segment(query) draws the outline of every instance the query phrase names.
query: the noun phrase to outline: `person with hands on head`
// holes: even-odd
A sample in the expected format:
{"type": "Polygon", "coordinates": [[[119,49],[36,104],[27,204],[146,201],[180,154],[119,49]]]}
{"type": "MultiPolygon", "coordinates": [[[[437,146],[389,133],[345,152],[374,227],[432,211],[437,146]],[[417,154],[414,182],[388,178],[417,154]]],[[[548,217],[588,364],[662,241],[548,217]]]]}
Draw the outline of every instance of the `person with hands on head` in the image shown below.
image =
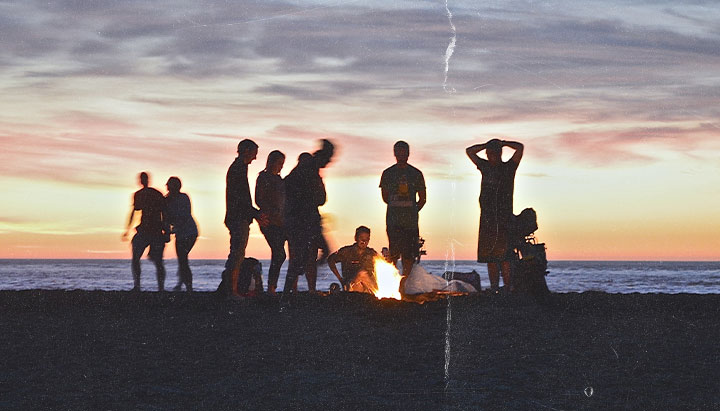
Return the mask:
{"type": "Polygon", "coordinates": [[[479,201],[481,210],[478,240],[477,261],[487,263],[491,291],[498,292],[499,286],[500,272],[502,272],[503,283],[511,292],[511,263],[514,246],[511,242],[510,235],[513,218],[513,198],[515,174],[523,155],[524,145],[518,142],[492,139],[487,142],[471,146],[466,149],[466,154],[482,174],[481,189],[479,201]],[[512,157],[505,163],[502,159],[502,152],[504,146],[514,150],[512,157]],[[477,154],[484,150],[488,159],[482,158],[477,154]]]}

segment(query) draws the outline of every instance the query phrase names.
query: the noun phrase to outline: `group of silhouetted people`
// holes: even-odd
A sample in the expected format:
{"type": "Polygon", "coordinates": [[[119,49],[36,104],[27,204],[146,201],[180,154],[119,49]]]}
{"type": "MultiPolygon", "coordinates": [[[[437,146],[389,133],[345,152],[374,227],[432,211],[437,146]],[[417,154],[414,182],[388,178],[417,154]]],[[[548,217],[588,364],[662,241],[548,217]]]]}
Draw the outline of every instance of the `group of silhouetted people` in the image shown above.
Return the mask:
{"type": "MultiPolygon", "coordinates": [[[[313,153],[302,153],[292,171],[284,179],[280,175],[287,157],[277,149],[269,153],[264,170],[259,173],[254,191],[256,208],[253,204],[248,178],[248,166],[257,158],[258,145],[249,138],[238,143],[236,160],[229,167],[226,177],[226,212],[224,222],[230,234],[230,248],[218,291],[222,295],[237,299],[245,295],[260,270],[258,260],[246,258],[245,251],[248,244],[251,223],[256,220],[272,252],[268,276],[267,292],[275,296],[282,264],[286,260],[285,245],[287,241],[289,261],[283,292],[285,297],[297,292],[298,278],[304,275],[310,292],[316,292],[318,249],[322,250],[331,270],[346,291],[368,292],[374,286],[373,263],[377,253],[369,246],[370,228],[359,226],[355,233],[355,243],[330,254],[323,232],[319,207],[325,204],[327,196],[320,171],[330,163],[335,151],[334,145],[328,139],[321,140],[321,147],[313,153]],[[242,275],[247,265],[252,265],[256,275],[242,275]],[[337,268],[336,263],[341,263],[342,275],[337,268]]],[[[481,214],[478,240],[477,261],[487,263],[491,289],[497,291],[501,272],[505,286],[510,285],[510,264],[514,250],[510,237],[513,215],[513,191],[515,174],[523,153],[522,143],[493,139],[485,143],[468,147],[465,152],[482,174],[480,201],[481,214]],[[503,146],[515,151],[509,161],[502,162],[503,146]],[[484,150],[487,160],[477,155],[484,150]]],[[[167,183],[168,192],[165,196],[150,186],[147,172],[140,173],[141,189],[134,194],[133,205],[124,239],[128,233],[137,211],[141,211],[141,221],[132,240],[132,268],[135,291],[140,289],[140,259],[147,248],[157,270],[158,290],[164,290],[165,272],[162,255],[165,245],[174,233],[178,264],[178,292],[184,284],[188,292],[192,290],[192,274],[188,262],[188,255],[198,236],[197,226],[192,217],[189,196],[180,192],[181,184],[179,177],[171,177],[167,183]]],[[[386,227],[389,249],[383,249],[383,256],[398,267],[398,260],[402,261],[402,275],[408,276],[419,257],[420,247],[418,216],[427,200],[425,180],[421,171],[408,163],[410,148],[405,141],[397,141],[392,148],[397,162],[383,171],[380,181],[382,199],[387,204],[386,227]]]]}
{"type": "Polygon", "coordinates": [[[139,183],[143,188],[134,193],[133,204],[126,230],[122,236],[126,239],[138,210],[141,214],[141,220],[132,239],[132,270],[134,282],[133,291],[140,291],[140,277],[141,271],[140,260],[145,251],[149,247],[148,255],[155,265],[159,292],[164,290],[165,272],[163,261],[164,244],[170,241],[171,234],[175,234],[175,244],[178,263],[178,282],[174,290],[179,291],[184,284],[188,292],[192,292],[192,273],[189,265],[188,256],[198,237],[198,229],[191,213],[191,203],[187,194],[180,192],[182,184],[178,177],[170,177],[167,182],[168,193],[165,197],[157,190],[149,186],[149,176],[145,171],[139,174],[139,183]]]}

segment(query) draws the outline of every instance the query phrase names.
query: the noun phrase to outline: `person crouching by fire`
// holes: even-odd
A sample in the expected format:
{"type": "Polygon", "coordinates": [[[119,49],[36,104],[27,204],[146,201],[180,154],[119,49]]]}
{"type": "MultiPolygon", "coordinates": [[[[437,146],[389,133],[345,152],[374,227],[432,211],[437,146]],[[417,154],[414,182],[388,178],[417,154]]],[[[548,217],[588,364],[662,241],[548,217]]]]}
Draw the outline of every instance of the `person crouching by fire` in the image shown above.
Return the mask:
{"type": "Polygon", "coordinates": [[[374,272],[374,260],[377,256],[377,252],[368,246],[370,241],[370,229],[365,226],[359,226],[355,232],[355,243],[351,245],[345,246],[333,253],[327,258],[327,262],[330,269],[342,284],[345,291],[372,293],[377,289],[377,284],[374,272]],[[336,266],[337,261],[341,263],[342,277],[336,266]]]}

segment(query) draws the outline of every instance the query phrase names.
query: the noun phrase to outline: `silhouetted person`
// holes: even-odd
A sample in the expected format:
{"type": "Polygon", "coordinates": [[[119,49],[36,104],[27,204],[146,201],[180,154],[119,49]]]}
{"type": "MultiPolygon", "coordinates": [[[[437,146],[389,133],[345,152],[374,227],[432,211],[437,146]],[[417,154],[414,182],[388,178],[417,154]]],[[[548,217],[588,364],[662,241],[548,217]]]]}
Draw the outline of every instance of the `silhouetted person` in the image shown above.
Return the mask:
{"type": "Polygon", "coordinates": [[[149,247],[148,258],[155,264],[158,287],[158,291],[164,291],[164,283],[166,274],[163,262],[163,255],[165,244],[169,239],[169,233],[164,221],[165,205],[165,198],[159,191],[149,186],[149,175],[143,171],[139,175],[139,182],[142,188],[133,194],[133,206],[130,213],[126,230],[122,237],[126,240],[137,210],[141,213],[140,223],[136,228],[136,233],[131,240],[132,250],[132,261],[131,266],[134,283],[133,291],[140,291],[140,285],[141,267],[140,260],[145,251],[149,247]]]}
{"type": "Polygon", "coordinates": [[[365,226],[359,226],[355,232],[355,243],[341,248],[328,256],[327,263],[330,269],[343,286],[343,290],[372,293],[377,287],[377,283],[374,273],[374,260],[377,255],[376,251],[368,246],[370,241],[370,229],[365,226]],[[337,262],[341,263],[342,277],[336,266],[337,262]]]}
{"type": "Polygon", "coordinates": [[[221,294],[230,295],[235,298],[240,298],[238,290],[238,279],[241,265],[245,257],[245,251],[248,244],[250,225],[255,218],[261,226],[265,225],[267,217],[261,215],[260,211],[253,207],[247,175],[249,164],[257,158],[258,146],[253,140],[245,139],[238,144],[238,155],[229,168],[226,177],[226,213],[224,222],[230,233],[230,249],[218,290],[221,294]]]}
{"type": "Polygon", "coordinates": [[[487,263],[491,290],[495,292],[499,289],[500,269],[502,272],[503,282],[512,292],[510,262],[513,257],[513,246],[510,240],[510,233],[513,216],[513,198],[515,174],[523,154],[523,147],[522,143],[492,139],[483,144],[477,144],[467,148],[466,153],[482,174],[481,190],[479,199],[481,211],[478,242],[477,261],[487,263]],[[504,146],[511,148],[516,151],[508,162],[502,162],[502,150],[504,146]],[[488,160],[479,157],[478,153],[484,149],[488,160]]]}
{"type": "Polygon", "coordinates": [[[304,273],[308,283],[309,292],[316,292],[317,258],[317,252],[321,242],[322,232],[321,218],[318,208],[326,202],[326,190],[318,169],[326,167],[334,154],[334,145],[328,140],[322,140],[322,148],[311,155],[301,154],[297,165],[285,179],[286,198],[285,215],[285,225],[288,236],[289,262],[284,288],[283,295],[287,296],[295,289],[298,277],[304,273]]]}
{"type": "Polygon", "coordinates": [[[426,203],[426,187],[422,172],[408,163],[409,153],[409,145],[403,141],[397,141],[393,148],[397,163],[383,171],[380,183],[383,201],[387,204],[386,219],[387,232],[389,244],[390,261],[397,266],[398,257],[402,259],[403,276],[409,276],[415,261],[419,256],[419,231],[418,220],[419,212],[426,203]]]}
{"type": "Polygon", "coordinates": [[[238,291],[243,296],[255,296],[263,292],[262,269],[262,264],[256,259],[252,257],[245,257],[240,268],[238,280],[238,291]]]}
{"type": "Polygon", "coordinates": [[[260,228],[271,250],[271,261],[268,276],[268,285],[267,290],[269,294],[275,295],[281,267],[286,258],[285,245],[287,238],[284,226],[285,192],[285,184],[280,174],[285,161],[285,156],[282,152],[275,150],[268,155],[265,169],[259,173],[256,183],[255,192],[255,201],[261,213],[268,216],[268,225],[260,228]]]}
{"type": "Polygon", "coordinates": [[[180,191],[182,184],[179,178],[174,176],[169,178],[166,185],[168,190],[166,198],[166,221],[170,228],[170,233],[175,235],[175,246],[178,263],[178,282],[173,291],[180,291],[184,283],[187,292],[192,292],[192,273],[189,264],[188,256],[196,241],[198,236],[198,231],[196,223],[193,218],[191,212],[191,203],[188,195],[180,191]]]}

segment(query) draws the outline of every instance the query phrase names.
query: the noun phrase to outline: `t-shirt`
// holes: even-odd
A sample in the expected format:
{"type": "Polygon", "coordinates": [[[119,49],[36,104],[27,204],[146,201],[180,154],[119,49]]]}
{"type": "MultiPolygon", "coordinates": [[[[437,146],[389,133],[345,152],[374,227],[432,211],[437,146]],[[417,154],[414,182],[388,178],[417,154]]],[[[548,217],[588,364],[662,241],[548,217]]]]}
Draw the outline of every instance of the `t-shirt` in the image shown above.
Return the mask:
{"type": "Polygon", "coordinates": [[[324,184],[317,168],[312,160],[308,160],[298,164],[285,178],[285,223],[286,227],[290,232],[300,230],[305,230],[309,228],[315,229],[321,227],[321,219],[318,207],[326,203],[326,193],[324,184]]]}
{"type": "Polygon", "coordinates": [[[259,211],[252,206],[252,201],[247,177],[248,165],[244,163],[242,159],[238,156],[228,169],[226,180],[226,213],[224,221],[227,228],[235,227],[239,224],[251,225],[253,219],[258,217],[259,211]]]}
{"type": "Polygon", "coordinates": [[[383,171],[380,183],[380,187],[386,190],[388,194],[388,204],[386,216],[386,222],[387,226],[407,228],[416,228],[418,224],[418,219],[417,196],[418,192],[425,190],[425,182],[422,172],[409,164],[405,167],[401,167],[396,164],[383,171]]]}
{"type": "Polygon", "coordinates": [[[357,275],[359,271],[366,271],[369,273],[374,273],[374,259],[378,252],[367,246],[362,253],[356,243],[352,245],[345,246],[329,256],[327,261],[334,263],[340,262],[342,275],[343,279],[349,282],[353,281],[357,275]]]}
{"type": "Polygon", "coordinates": [[[284,180],[278,175],[270,173],[266,171],[261,171],[256,181],[255,194],[255,201],[261,212],[267,214],[270,225],[277,226],[283,226],[285,201],[285,189],[284,180]]]}
{"type": "Polygon", "coordinates": [[[163,214],[165,206],[165,197],[157,190],[150,187],[139,189],[134,195],[134,210],[141,211],[141,222],[136,228],[137,232],[153,235],[162,235],[163,225],[163,214]]]}
{"type": "Polygon", "coordinates": [[[198,234],[197,226],[191,214],[191,205],[189,197],[184,193],[179,193],[178,195],[167,197],[166,211],[166,220],[167,224],[172,225],[173,230],[178,238],[196,237],[198,234]]]}

